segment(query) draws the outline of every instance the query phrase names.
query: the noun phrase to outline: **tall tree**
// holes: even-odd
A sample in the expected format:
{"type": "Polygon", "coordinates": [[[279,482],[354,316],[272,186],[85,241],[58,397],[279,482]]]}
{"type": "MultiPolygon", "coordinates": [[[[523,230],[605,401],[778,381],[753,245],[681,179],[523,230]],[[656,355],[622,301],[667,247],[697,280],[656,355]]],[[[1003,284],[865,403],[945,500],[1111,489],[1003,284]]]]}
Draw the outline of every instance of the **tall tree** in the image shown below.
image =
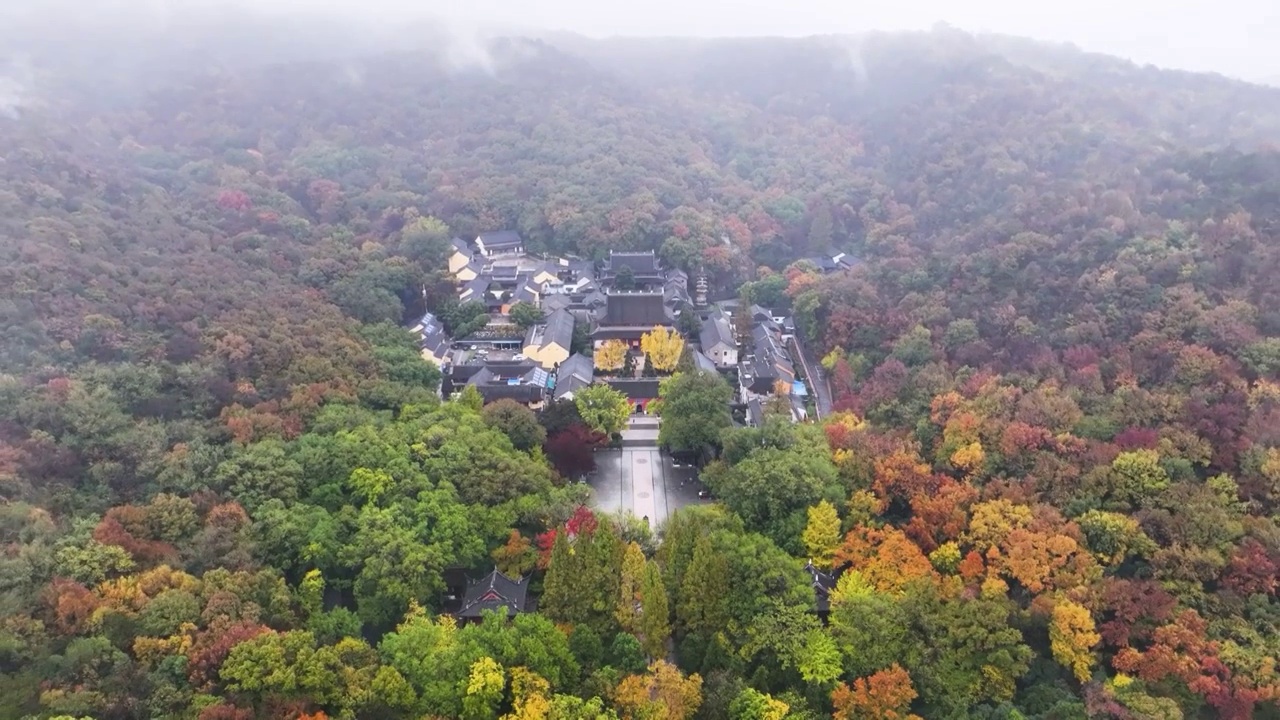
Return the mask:
{"type": "Polygon", "coordinates": [[[692,554],[678,589],[676,615],[683,632],[707,637],[727,626],[727,604],[730,591],[729,567],[725,557],[716,551],[708,534],[703,534],[697,538],[692,554]]]}
{"type": "Polygon", "coordinates": [[[830,568],[836,550],[840,541],[840,520],[835,508],[830,502],[823,500],[808,509],[808,520],[802,538],[806,550],[814,564],[821,568],[830,568]]]}
{"type": "Polygon", "coordinates": [[[635,634],[639,633],[639,621],[641,612],[641,590],[647,563],[642,550],[637,543],[631,542],[626,545],[621,568],[620,586],[616,614],[618,622],[624,632],[635,634]]]}
{"type": "Polygon", "coordinates": [[[526,452],[540,446],[546,441],[547,435],[546,430],[539,424],[536,416],[528,407],[511,399],[503,398],[484,406],[482,415],[486,424],[503,432],[517,449],[526,452]]]}
{"type": "Polygon", "coordinates": [[[645,652],[650,658],[664,658],[667,652],[666,645],[670,637],[669,607],[667,594],[659,571],[655,564],[647,563],[645,567],[640,591],[641,607],[641,615],[639,625],[639,632],[645,652]]]}
{"type": "Polygon", "coordinates": [[[659,443],[671,451],[701,451],[718,446],[721,432],[732,425],[728,404],[732,401],[732,390],[726,381],[716,373],[704,371],[678,374],[662,381],[660,388],[660,414],[663,420],[659,432],[659,443]]]}

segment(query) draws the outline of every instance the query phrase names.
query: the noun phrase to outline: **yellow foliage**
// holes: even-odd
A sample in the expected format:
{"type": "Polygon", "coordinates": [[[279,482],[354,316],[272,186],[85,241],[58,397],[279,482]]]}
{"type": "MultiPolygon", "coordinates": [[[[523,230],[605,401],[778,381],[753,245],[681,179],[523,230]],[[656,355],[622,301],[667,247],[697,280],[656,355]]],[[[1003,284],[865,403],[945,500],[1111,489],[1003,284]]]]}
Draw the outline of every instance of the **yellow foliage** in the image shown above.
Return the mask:
{"type": "Polygon", "coordinates": [[[981,598],[990,599],[1006,598],[1009,588],[1006,582],[998,576],[993,574],[988,576],[982,583],[980,589],[981,598]]]}
{"type": "Polygon", "coordinates": [[[1034,517],[1030,507],[1023,505],[1016,505],[1007,499],[998,499],[977,504],[973,507],[968,530],[965,534],[964,540],[980,552],[984,552],[991,548],[999,546],[1013,530],[1027,527],[1034,517]]]}
{"type": "Polygon", "coordinates": [[[1060,599],[1053,609],[1049,629],[1052,656],[1061,664],[1070,669],[1079,682],[1085,682],[1091,677],[1091,669],[1094,659],[1091,649],[1101,641],[1101,636],[1096,632],[1094,620],[1086,608],[1070,600],[1060,599]]]}
{"type": "Polygon", "coordinates": [[[190,623],[183,623],[179,633],[165,638],[157,638],[142,636],[135,638],[133,646],[133,652],[139,661],[149,664],[154,663],[165,657],[176,655],[186,655],[190,650],[197,627],[190,623]]]}
{"type": "Polygon", "coordinates": [[[830,568],[835,550],[840,542],[840,519],[834,506],[826,500],[823,500],[808,509],[808,521],[802,535],[802,541],[814,564],[821,568],[830,568]]]}
{"type": "Polygon", "coordinates": [[[620,369],[624,366],[628,348],[627,344],[619,340],[607,340],[594,350],[594,362],[596,369],[607,371],[614,371],[620,369]]]}
{"type": "Polygon", "coordinates": [[[1280,383],[1264,379],[1258,379],[1250,390],[1248,397],[1248,407],[1252,410],[1256,410],[1267,405],[1280,405],[1280,383]]]}
{"type": "Polygon", "coordinates": [[[652,330],[641,337],[641,349],[647,357],[649,362],[655,369],[668,372],[674,370],[684,351],[684,339],[675,329],[656,326],[652,330]]]}
{"type": "Polygon", "coordinates": [[[550,713],[551,705],[549,697],[550,686],[547,680],[524,667],[516,667],[511,670],[511,688],[513,699],[512,712],[502,716],[500,720],[545,720],[550,713]]]}
{"type": "Polygon", "coordinates": [[[950,457],[952,465],[962,470],[968,477],[972,477],[980,471],[985,461],[985,453],[980,442],[974,441],[957,449],[950,457]]]}
{"type": "Polygon", "coordinates": [[[193,576],[180,570],[176,570],[166,565],[161,565],[157,567],[138,574],[139,587],[149,597],[154,597],[167,590],[184,590],[193,594],[199,594],[201,584],[199,580],[193,576]]]}

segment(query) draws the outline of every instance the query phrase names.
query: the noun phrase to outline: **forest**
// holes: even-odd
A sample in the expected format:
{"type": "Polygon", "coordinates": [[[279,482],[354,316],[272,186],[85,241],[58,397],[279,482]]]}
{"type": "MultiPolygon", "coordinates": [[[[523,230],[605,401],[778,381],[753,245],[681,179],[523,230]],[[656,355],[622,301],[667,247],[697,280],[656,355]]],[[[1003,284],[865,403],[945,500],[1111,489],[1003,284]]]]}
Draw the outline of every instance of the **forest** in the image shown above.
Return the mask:
{"type": "MultiPolygon", "coordinates": [[[[375,718],[497,720],[1280,719],[1280,91],[1216,76],[1162,70],[1065,48],[940,28],[929,33],[753,40],[590,40],[573,36],[495,39],[480,65],[451,65],[435,47],[185,65],[135,47],[141,72],[34,54],[29,90],[0,119],[0,719],[58,720],[375,718]],[[604,425],[570,401],[542,408],[439,397],[440,375],[405,328],[429,308],[453,328],[473,321],[442,268],[451,237],[515,228],[531,251],[601,259],[611,250],[655,250],[667,265],[707,276],[717,297],[744,297],[787,313],[830,377],[836,412],[819,422],[770,421],[711,433],[714,459],[700,471],[718,502],[680,511],[663,527],[591,510],[579,483],[604,425]],[[494,570],[531,578],[531,611],[462,624],[445,612],[453,576],[494,570]],[[825,273],[808,259],[843,251],[859,260],[852,269],[825,273]]],[[[725,388],[690,371],[663,422],[715,431],[725,388]]]]}

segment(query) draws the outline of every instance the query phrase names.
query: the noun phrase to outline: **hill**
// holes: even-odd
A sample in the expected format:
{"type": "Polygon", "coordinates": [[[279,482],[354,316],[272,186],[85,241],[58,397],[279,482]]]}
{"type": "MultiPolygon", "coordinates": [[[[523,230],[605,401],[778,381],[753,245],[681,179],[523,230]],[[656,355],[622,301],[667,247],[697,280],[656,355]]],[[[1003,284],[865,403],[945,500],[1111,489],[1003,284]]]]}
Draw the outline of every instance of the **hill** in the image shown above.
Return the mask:
{"type": "MultiPolygon", "coordinates": [[[[892,717],[1275,717],[1280,475],[1280,90],[1209,75],[1165,71],[1060,47],[944,29],[919,34],[717,40],[508,37],[477,45],[435,35],[426,47],[333,47],[334,28],[270,46],[271,27],[231,23],[163,33],[115,55],[89,43],[60,54],[31,38],[0,91],[0,463],[0,717],[292,717],[320,711],[350,717],[493,716],[546,703],[566,717],[648,717],[660,696],[665,717],[892,717]],[[530,250],[602,258],[611,250],[656,250],[669,265],[708,275],[714,290],[786,311],[826,368],[840,413],[822,424],[727,430],[703,476],[722,503],[673,518],[660,543],[633,522],[590,515],[537,448],[518,448],[507,433],[533,415],[437,400],[438,373],[397,325],[457,306],[443,263],[450,237],[515,228],[530,250]],[[457,572],[487,573],[494,565],[535,576],[541,611],[460,629],[438,619],[457,572]],[[822,625],[804,558],[835,563],[822,625]],[[805,259],[842,251],[859,259],[853,270],[825,274],[805,259]]],[[[572,404],[542,413],[549,447],[591,438],[572,404]]]]}

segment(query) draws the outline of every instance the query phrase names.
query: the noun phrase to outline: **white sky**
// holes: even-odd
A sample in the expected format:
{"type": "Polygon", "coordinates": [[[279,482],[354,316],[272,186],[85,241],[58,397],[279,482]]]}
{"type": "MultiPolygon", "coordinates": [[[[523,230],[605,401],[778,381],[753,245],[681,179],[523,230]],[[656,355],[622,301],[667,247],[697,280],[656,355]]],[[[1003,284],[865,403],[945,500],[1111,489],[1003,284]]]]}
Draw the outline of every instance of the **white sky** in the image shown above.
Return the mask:
{"type": "MultiPolygon", "coordinates": [[[[925,30],[942,21],[968,31],[986,31],[1076,44],[1081,48],[1173,68],[1212,71],[1252,79],[1280,79],[1280,0],[537,0],[77,0],[71,5],[86,12],[124,9],[151,14],[187,4],[248,6],[258,10],[282,11],[297,16],[323,13],[396,22],[427,15],[444,16],[463,26],[498,24],[507,27],[532,27],[576,32],[592,36],[633,35],[727,36],[856,33],[871,30],[925,30]]],[[[6,12],[35,12],[63,4],[62,0],[0,0],[0,20],[6,12]]]]}
{"type": "Polygon", "coordinates": [[[623,35],[690,35],[694,36],[801,35],[871,31],[926,29],[941,21],[968,31],[985,31],[1074,43],[1080,47],[1166,67],[1212,71],[1253,79],[1280,77],[1280,0],[876,0],[510,0],[321,0],[257,0],[256,6],[273,5],[301,12],[321,7],[348,12],[354,7],[390,18],[429,12],[469,22],[490,22],[573,31],[594,36],[623,35]]]}

